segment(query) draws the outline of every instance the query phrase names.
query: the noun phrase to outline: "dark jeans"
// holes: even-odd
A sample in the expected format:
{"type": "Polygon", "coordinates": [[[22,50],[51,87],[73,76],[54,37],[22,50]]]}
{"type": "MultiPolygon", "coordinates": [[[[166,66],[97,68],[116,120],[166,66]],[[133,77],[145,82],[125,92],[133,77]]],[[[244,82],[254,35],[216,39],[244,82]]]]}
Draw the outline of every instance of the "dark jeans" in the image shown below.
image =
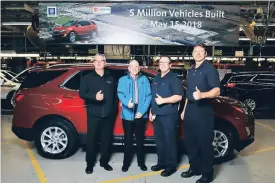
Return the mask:
{"type": "Polygon", "coordinates": [[[123,164],[124,166],[129,167],[131,163],[133,155],[133,134],[135,134],[135,139],[137,150],[137,157],[138,165],[143,165],[145,164],[144,149],[144,141],[145,127],[147,120],[148,119],[144,119],[140,118],[142,119],[136,119],[133,121],[131,121],[123,120],[124,138],[125,147],[123,164]]]}
{"type": "Polygon", "coordinates": [[[153,123],[154,130],[156,143],[156,147],[158,158],[158,165],[167,168],[176,168],[177,164],[177,131],[176,131],[178,123],[178,115],[176,112],[175,114],[163,115],[157,115],[156,118],[153,123]]]}
{"type": "Polygon", "coordinates": [[[213,172],[214,157],[214,153],[212,144],[214,136],[214,116],[213,111],[211,107],[200,107],[195,104],[187,104],[184,119],[184,139],[186,150],[189,160],[190,166],[193,171],[202,173],[203,174],[212,174],[213,172]]]}
{"type": "Polygon", "coordinates": [[[112,142],[113,130],[113,125],[114,117],[108,117],[100,118],[91,116],[88,114],[87,134],[86,155],[86,159],[87,165],[93,167],[95,164],[97,152],[97,146],[99,140],[100,144],[100,152],[101,156],[100,160],[100,164],[105,165],[108,163],[110,156],[110,147],[112,142]]]}

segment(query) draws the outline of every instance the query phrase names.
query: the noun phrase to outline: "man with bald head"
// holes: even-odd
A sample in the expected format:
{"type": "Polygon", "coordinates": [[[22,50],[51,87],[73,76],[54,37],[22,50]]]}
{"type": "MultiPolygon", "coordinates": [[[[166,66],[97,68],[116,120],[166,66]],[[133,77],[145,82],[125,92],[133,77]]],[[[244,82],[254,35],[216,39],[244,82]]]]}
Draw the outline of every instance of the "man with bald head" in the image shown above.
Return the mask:
{"type": "Polygon", "coordinates": [[[125,149],[124,153],[124,157],[122,169],[123,172],[127,172],[130,166],[132,160],[133,152],[133,134],[135,133],[137,149],[137,157],[138,165],[142,171],[148,170],[145,164],[144,149],[143,150],[144,142],[144,135],[145,131],[146,123],[148,119],[148,110],[151,100],[151,93],[150,84],[148,78],[140,73],[140,67],[138,61],[132,59],[129,63],[128,71],[129,71],[127,75],[120,78],[118,84],[117,93],[118,91],[118,97],[122,105],[122,109],[121,116],[123,122],[124,136],[125,149]]]}

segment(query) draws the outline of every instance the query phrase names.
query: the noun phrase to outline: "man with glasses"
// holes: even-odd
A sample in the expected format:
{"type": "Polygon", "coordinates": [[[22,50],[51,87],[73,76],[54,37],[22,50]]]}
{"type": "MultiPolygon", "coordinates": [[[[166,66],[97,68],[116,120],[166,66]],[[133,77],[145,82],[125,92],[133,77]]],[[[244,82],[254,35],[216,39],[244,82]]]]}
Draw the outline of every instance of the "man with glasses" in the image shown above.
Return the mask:
{"type": "Polygon", "coordinates": [[[93,173],[93,168],[95,164],[96,158],[97,146],[97,142],[100,138],[100,149],[101,153],[100,164],[101,167],[108,171],[113,171],[112,167],[108,163],[110,155],[110,147],[112,139],[113,131],[113,124],[115,117],[115,111],[114,109],[117,104],[115,96],[116,87],[114,81],[114,79],[109,70],[105,69],[106,61],[105,56],[101,54],[96,54],[94,62],[94,71],[82,78],[79,93],[80,97],[85,100],[87,107],[87,135],[86,158],[87,166],[85,172],[89,174],[93,173]]]}
{"type": "Polygon", "coordinates": [[[165,170],[161,172],[161,176],[166,177],[171,175],[176,172],[178,156],[177,155],[177,133],[176,129],[178,124],[179,118],[179,103],[182,99],[184,91],[180,79],[177,78],[176,74],[170,71],[172,65],[169,57],[164,56],[160,58],[159,63],[159,68],[161,72],[153,79],[152,84],[152,100],[151,105],[152,107],[149,115],[150,121],[154,121],[153,122],[158,160],[157,165],[151,167],[151,170],[154,171],[165,170]]]}
{"type": "Polygon", "coordinates": [[[124,157],[122,171],[127,172],[132,160],[133,150],[133,134],[135,133],[136,144],[137,148],[137,157],[138,165],[142,171],[148,170],[145,164],[144,151],[144,136],[146,127],[146,123],[148,119],[148,109],[150,105],[151,101],[151,91],[150,84],[148,78],[140,73],[140,67],[138,61],[134,60],[131,60],[128,68],[129,72],[128,75],[124,76],[119,79],[118,88],[118,97],[122,104],[121,116],[123,123],[124,136],[125,146],[124,157]]]}
{"type": "Polygon", "coordinates": [[[186,178],[202,174],[202,177],[195,183],[208,183],[213,181],[213,163],[214,159],[212,141],[213,143],[214,127],[214,113],[209,100],[216,97],[220,94],[220,87],[219,74],[212,64],[208,63],[205,59],[207,53],[204,45],[198,45],[194,47],[192,55],[195,61],[193,68],[189,69],[187,75],[187,89],[186,96],[187,96],[184,108],[181,114],[181,119],[184,120],[184,138],[187,154],[189,158],[190,167],[188,171],[182,173],[181,176],[186,178]]]}

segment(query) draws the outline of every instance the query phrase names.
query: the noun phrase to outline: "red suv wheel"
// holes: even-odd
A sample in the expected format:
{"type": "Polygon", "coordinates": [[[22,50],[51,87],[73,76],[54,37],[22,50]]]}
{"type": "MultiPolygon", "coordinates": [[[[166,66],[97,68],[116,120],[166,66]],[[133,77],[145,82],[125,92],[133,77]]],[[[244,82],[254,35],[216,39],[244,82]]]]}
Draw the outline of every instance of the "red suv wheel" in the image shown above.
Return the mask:
{"type": "Polygon", "coordinates": [[[75,153],[75,152],[78,148],[78,137],[76,131],[72,125],[68,122],[66,120],[60,119],[52,119],[51,121],[47,122],[46,122],[42,125],[38,127],[38,131],[37,135],[35,139],[35,145],[40,155],[46,158],[55,159],[60,159],[68,157],[75,153]]]}

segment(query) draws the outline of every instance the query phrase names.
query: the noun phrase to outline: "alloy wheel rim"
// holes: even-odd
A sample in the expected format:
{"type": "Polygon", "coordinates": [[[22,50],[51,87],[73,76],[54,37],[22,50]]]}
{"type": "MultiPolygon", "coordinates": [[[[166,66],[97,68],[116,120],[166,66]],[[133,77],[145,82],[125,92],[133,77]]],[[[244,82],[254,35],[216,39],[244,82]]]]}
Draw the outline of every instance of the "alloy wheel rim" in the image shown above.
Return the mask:
{"type": "Polygon", "coordinates": [[[254,100],[250,99],[246,99],[244,102],[245,104],[249,106],[251,110],[254,110],[256,106],[256,104],[254,100]]]}
{"type": "Polygon", "coordinates": [[[229,144],[227,136],[222,132],[217,130],[214,130],[214,137],[213,144],[212,144],[214,148],[214,157],[217,158],[224,156],[228,149],[229,144]]]}
{"type": "Polygon", "coordinates": [[[70,35],[70,41],[73,42],[75,41],[76,37],[75,33],[73,32],[71,32],[70,35]]]}
{"type": "Polygon", "coordinates": [[[58,127],[48,127],[42,132],[41,139],[41,144],[44,151],[52,154],[56,154],[60,153],[64,151],[68,144],[68,138],[65,132],[65,131],[58,127]]]}

